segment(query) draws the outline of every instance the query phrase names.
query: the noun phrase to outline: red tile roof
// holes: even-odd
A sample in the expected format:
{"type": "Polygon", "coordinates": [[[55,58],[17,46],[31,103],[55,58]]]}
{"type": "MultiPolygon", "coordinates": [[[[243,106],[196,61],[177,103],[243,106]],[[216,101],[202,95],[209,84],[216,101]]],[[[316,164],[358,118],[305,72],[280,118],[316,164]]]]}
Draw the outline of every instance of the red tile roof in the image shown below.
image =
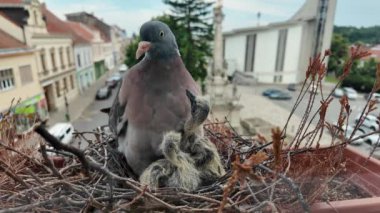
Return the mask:
{"type": "Polygon", "coordinates": [[[94,37],[92,33],[87,29],[86,28],[83,24],[76,22],[67,21],[66,23],[69,27],[71,30],[74,42],[75,43],[90,43],[94,37]]]}
{"type": "Polygon", "coordinates": [[[20,4],[24,2],[24,0],[0,0],[0,3],[3,4],[20,4]]]}
{"type": "Polygon", "coordinates": [[[41,10],[46,19],[46,23],[47,31],[52,34],[64,34],[69,35],[71,34],[71,30],[65,23],[65,22],[60,19],[49,10],[47,8],[45,4],[42,4],[41,6],[41,10]]]}
{"type": "Polygon", "coordinates": [[[23,43],[19,41],[10,35],[8,34],[4,31],[0,29],[0,49],[5,49],[22,48],[26,48],[26,45],[23,43]]]}

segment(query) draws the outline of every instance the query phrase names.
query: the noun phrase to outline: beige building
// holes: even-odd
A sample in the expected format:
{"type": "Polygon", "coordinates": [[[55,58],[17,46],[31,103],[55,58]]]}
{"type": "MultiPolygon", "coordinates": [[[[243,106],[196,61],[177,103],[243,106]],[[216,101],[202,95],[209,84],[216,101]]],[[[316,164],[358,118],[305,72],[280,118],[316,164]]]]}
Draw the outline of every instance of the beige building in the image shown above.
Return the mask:
{"type": "Polygon", "coordinates": [[[0,3],[0,12],[5,18],[5,25],[1,26],[8,26],[7,31],[12,34],[22,42],[37,51],[37,62],[38,78],[43,89],[49,111],[65,107],[65,96],[69,102],[79,93],[76,84],[75,67],[72,45],[73,42],[67,25],[46,8],[45,4],[41,4],[36,0],[22,1],[24,0],[2,0],[0,3]],[[22,36],[19,37],[20,31],[22,36]]]}
{"type": "Polygon", "coordinates": [[[94,35],[94,41],[92,42],[94,59],[95,73],[97,79],[107,70],[111,70],[118,64],[122,61],[124,55],[125,41],[125,31],[116,26],[111,26],[106,23],[94,15],[86,12],[79,12],[75,13],[66,14],[67,20],[75,22],[79,22],[87,26],[91,30],[94,35]]]}
{"type": "Polygon", "coordinates": [[[14,100],[14,104],[18,103],[12,110],[16,117],[18,132],[22,132],[28,130],[37,119],[43,120],[47,118],[47,107],[43,92],[38,80],[38,68],[36,58],[37,54],[35,50],[31,49],[14,37],[5,32],[2,26],[3,26],[4,17],[0,15],[0,96],[0,112],[7,112],[11,105],[13,98],[14,100]]]}

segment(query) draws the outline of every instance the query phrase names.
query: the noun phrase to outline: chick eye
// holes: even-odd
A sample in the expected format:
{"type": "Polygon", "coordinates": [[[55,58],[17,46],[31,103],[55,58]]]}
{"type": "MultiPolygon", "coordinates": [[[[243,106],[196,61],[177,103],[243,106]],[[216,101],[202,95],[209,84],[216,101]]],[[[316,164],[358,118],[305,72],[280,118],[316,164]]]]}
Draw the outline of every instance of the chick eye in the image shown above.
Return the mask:
{"type": "Polygon", "coordinates": [[[164,32],[162,31],[161,30],[159,34],[162,38],[164,36],[164,32]]]}

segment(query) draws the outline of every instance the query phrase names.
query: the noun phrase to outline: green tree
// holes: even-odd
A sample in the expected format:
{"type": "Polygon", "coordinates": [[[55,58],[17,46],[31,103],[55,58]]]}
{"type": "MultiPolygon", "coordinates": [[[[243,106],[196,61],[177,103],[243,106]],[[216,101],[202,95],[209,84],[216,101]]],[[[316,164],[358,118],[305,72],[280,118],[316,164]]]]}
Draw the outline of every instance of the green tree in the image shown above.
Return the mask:
{"type": "Polygon", "coordinates": [[[328,71],[331,73],[335,73],[336,76],[338,76],[342,73],[343,65],[344,61],[346,60],[348,56],[349,44],[347,39],[341,35],[339,34],[334,33],[333,36],[331,46],[332,55],[329,58],[328,67],[328,71]]]}
{"type": "Polygon", "coordinates": [[[334,32],[342,35],[347,38],[350,43],[362,42],[366,44],[374,45],[380,43],[380,26],[362,27],[359,28],[351,26],[335,26],[334,28],[334,32]]]}
{"type": "Polygon", "coordinates": [[[164,3],[171,7],[172,14],[160,17],[160,20],[168,24],[176,36],[181,55],[185,65],[195,80],[199,79],[203,81],[207,75],[207,58],[212,55],[212,49],[210,44],[213,39],[212,7],[213,2],[206,2],[203,0],[164,0],[164,3]]]}
{"type": "Polygon", "coordinates": [[[126,58],[124,62],[128,67],[131,67],[137,63],[139,61],[134,57],[136,57],[136,53],[138,46],[138,44],[140,40],[139,36],[134,36],[132,39],[131,43],[127,46],[126,53],[126,58]]]}

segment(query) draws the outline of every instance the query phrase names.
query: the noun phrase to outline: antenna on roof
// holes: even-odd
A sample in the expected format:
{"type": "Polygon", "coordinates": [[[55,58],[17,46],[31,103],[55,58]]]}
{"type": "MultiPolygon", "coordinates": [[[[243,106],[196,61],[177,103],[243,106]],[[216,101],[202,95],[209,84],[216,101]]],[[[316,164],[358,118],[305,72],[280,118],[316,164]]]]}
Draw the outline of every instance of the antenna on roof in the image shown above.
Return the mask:
{"type": "Polygon", "coordinates": [[[261,14],[260,10],[257,14],[257,26],[260,26],[260,22],[261,14]]]}

